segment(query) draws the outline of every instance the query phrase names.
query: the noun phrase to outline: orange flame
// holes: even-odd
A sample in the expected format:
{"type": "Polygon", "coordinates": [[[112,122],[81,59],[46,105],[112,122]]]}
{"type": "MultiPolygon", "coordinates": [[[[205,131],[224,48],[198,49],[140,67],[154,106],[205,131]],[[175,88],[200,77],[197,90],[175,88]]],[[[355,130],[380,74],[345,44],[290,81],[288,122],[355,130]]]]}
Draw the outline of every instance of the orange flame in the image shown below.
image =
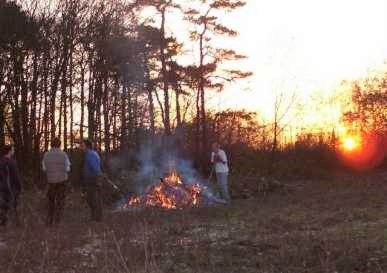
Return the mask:
{"type": "Polygon", "coordinates": [[[198,204],[199,196],[202,190],[198,184],[191,186],[186,186],[182,181],[179,175],[174,171],[168,176],[162,179],[161,178],[159,183],[147,189],[145,194],[141,197],[131,197],[128,201],[123,207],[125,209],[142,206],[147,207],[156,207],[168,209],[176,209],[198,204]]]}

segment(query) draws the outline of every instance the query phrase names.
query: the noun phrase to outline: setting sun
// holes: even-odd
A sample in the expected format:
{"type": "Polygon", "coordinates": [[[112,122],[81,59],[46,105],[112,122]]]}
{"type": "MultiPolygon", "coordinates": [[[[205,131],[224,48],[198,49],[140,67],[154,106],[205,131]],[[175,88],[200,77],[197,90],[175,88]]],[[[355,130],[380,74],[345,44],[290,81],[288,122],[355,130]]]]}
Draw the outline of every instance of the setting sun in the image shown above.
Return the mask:
{"type": "Polygon", "coordinates": [[[359,139],[355,137],[351,136],[349,137],[344,138],[343,143],[343,149],[346,151],[352,151],[359,147],[359,139]]]}
{"type": "Polygon", "coordinates": [[[24,0],[0,0],[0,272],[30,273],[49,272],[239,272],[387,272],[387,241],[380,242],[386,235],[387,176],[387,0],[24,0]]]}

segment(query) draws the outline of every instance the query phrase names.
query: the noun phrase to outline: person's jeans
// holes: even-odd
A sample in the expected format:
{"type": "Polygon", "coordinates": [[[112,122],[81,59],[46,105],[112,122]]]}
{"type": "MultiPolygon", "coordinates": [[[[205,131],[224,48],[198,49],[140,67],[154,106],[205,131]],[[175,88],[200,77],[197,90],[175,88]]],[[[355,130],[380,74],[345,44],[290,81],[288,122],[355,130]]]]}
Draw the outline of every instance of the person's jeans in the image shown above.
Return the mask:
{"type": "Polygon", "coordinates": [[[220,194],[220,197],[225,200],[229,202],[230,198],[228,187],[228,173],[225,173],[217,172],[216,175],[218,186],[220,194]]]}
{"type": "Polygon", "coordinates": [[[86,194],[86,200],[89,207],[91,211],[91,219],[97,221],[101,221],[102,219],[102,202],[100,190],[99,180],[98,176],[94,178],[88,178],[86,181],[84,189],[86,194]]]}
{"type": "Polygon", "coordinates": [[[49,183],[48,188],[47,194],[48,202],[48,212],[46,221],[46,225],[59,224],[60,220],[61,220],[64,208],[66,195],[66,185],[67,181],[62,181],[64,182],[56,183],[49,183]]]}
{"type": "Polygon", "coordinates": [[[4,226],[7,225],[8,219],[8,215],[10,210],[14,210],[15,214],[15,221],[17,225],[19,224],[19,220],[17,212],[18,196],[13,194],[8,191],[0,191],[0,226],[4,226]]]}
{"type": "Polygon", "coordinates": [[[8,221],[8,209],[4,208],[0,208],[0,226],[6,226],[8,221]]]}

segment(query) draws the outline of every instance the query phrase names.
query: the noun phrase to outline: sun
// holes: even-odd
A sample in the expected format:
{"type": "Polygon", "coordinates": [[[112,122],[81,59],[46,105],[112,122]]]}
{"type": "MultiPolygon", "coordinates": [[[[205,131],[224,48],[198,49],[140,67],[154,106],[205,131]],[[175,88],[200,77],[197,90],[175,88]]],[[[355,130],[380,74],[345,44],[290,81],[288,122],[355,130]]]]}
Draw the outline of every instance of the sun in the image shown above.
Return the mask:
{"type": "Polygon", "coordinates": [[[346,151],[350,152],[355,150],[360,146],[359,139],[357,137],[353,136],[348,136],[344,138],[342,142],[342,148],[346,151]]]}

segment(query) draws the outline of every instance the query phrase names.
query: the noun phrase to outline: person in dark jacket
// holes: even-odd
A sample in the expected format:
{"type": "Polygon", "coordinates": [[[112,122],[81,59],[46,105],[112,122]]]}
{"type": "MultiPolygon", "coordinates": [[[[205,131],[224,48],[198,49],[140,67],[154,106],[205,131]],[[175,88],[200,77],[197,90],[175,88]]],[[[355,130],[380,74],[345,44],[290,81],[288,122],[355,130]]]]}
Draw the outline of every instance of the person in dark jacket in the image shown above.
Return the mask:
{"type": "Polygon", "coordinates": [[[19,172],[16,161],[13,157],[14,157],[14,147],[11,145],[7,145],[2,148],[0,156],[0,225],[5,226],[8,221],[8,213],[10,209],[14,209],[16,213],[16,211],[18,200],[19,195],[21,191],[21,185],[19,172]]]}
{"type": "Polygon", "coordinates": [[[100,195],[100,188],[99,181],[101,177],[102,173],[101,166],[101,161],[100,157],[97,152],[93,148],[92,143],[88,140],[83,140],[82,144],[82,148],[84,151],[84,161],[82,173],[83,184],[86,195],[86,199],[91,211],[91,219],[95,221],[102,221],[102,201],[100,195]]]}

